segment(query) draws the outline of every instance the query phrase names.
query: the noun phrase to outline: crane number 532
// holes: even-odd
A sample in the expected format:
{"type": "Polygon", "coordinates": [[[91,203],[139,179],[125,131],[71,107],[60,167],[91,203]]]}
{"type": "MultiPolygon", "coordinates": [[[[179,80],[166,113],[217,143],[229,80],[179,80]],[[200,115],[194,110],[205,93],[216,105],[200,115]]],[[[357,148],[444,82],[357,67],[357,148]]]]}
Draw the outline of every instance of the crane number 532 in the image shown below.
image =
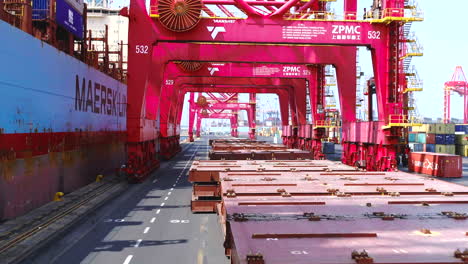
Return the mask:
{"type": "Polygon", "coordinates": [[[381,32],[379,31],[368,31],[368,39],[380,39],[380,36],[381,32]]]}
{"type": "Polygon", "coordinates": [[[136,45],[136,53],[139,54],[148,54],[149,46],[147,45],[136,45]]]}

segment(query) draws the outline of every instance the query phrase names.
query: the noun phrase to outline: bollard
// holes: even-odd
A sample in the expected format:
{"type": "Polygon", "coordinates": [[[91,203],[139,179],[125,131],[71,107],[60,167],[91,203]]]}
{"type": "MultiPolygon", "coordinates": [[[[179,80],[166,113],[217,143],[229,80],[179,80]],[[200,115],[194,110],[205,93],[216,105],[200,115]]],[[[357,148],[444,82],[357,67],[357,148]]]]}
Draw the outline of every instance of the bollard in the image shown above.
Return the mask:
{"type": "Polygon", "coordinates": [[[54,197],[53,201],[63,201],[62,196],[63,198],[64,194],[63,192],[57,192],[54,197]]]}
{"type": "Polygon", "coordinates": [[[104,176],[100,174],[101,175],[97,175],[96,180],[96,182],[101,182],[104,176]]]}

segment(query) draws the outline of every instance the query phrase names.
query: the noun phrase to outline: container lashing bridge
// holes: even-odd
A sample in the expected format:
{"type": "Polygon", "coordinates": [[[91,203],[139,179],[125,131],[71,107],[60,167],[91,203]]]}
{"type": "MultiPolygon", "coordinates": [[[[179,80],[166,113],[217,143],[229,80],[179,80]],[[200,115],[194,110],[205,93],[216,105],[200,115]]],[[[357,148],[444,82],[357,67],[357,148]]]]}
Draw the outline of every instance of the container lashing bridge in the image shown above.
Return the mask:
{"type": "Polygon", "coordinates": [[[324,66],[333,65],[336,70],[342,125],[343,162],[352,165],[358,165],[369,170],[392,170],[396,167],[397,145],[406,127],[414,125],[414,121],[408,117],[408,84],[406,72],[408,58],[415,54],[407,53],[407,30],[410,22],[422,20],[422,15],[408,0],[384,0],[374,3],[370,11],[362,16],[357,14],[357,0],[344,0],[343,16],[339,17],[329,11],[327,1],[303,1],[297,0],[275,1],[227,0],[152,0],[148,13],[143,0],[130,0],[130,9],[122,10],[121,14],[129,16],[128,105],[127,129],[128,133],[128,158],[127,171],[132,179],[141,180],[158,165],[158,150],[161,143],[178,138],[183,96],[187,92],[238,93],[284,93],[286,99],[280,101],[284,135],[283,142],[296,147],[300,137],[309,137],[311,141],[301,145],[311,147],[316,138],[321,137],[320,132],[324,117],[317,106],[324,103],[324,66]],[[356,122],[356,48],[361,46],[370,48],[373,64],[377,110],[377,118],[362,122],[356,122]],[[268,65],[281,64],[306,67],[310,72],[307,77],[289,76],[285,78],[253,75],[255,65],[260,63],[268,65]],[[214,76],[210,71],[201,74],[203,68],[212,68],[213,64],[250,65],[251,72],[240,74],[229,72],[223,77],[214,76]],[[308,124],[306,116],[306,90],[308,86],[312,121],[308,124]]]}

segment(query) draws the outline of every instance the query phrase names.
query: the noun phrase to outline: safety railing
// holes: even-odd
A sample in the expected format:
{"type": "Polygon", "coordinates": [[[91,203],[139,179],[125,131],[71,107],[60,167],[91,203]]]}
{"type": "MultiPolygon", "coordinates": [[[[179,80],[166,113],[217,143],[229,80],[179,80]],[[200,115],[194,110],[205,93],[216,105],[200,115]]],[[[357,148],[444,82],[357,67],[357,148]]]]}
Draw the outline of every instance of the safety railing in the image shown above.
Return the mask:
{"type": "Polygon", "coordinates": [[[344,20],[344,16],[339,16],[332,12],[318,11],[305,11],[307,12],[289,13],[286,14],[286,18],[289,20],[344,20]]]}
{"type": "Polygon", "coordinates": [[[414,65],[410,68],[411,69],[404,74],[407,76],[407,87],[404,91],[404,93],[409,92],[418,91],[422,91],[423,89],[423,80],[421,80],[417,71],[414,65]]]}
{"type": "Polygon", "coordinates": [[[356,78],[361,78],[362,77],[361,74],[361,70],[362,72],[361,66],[357,65],[356,68],[356,78]]]}
{"type": "MultiPolygon", "coordinates": [[[[390,8],[382,10],[376,9],[372,11],[365,12],[346,12],[343,14],[338,14],[328,11],[315,11],[305,10],[298,12],[294,9],[290,9],[283,17],[287,20],[322,21],[322,20],[331,21],[369,21],[374,22],[409,21],[422,21],[424,18],[424,13],[415,5],[408,5],[407,8],[390,8]]],[[[245,19],[249,16],[236,6],[234,2],[231,4],[203,4],[200,18],[217,19],[245,19]]],[[[268,16],[270,10],[261,5],[263,4],[260,0],[258,5],[253,6],[254,9],[268,16]]],[[[151,17],[159,17],[159,14],[157,5],[150,5],[149,12],[151,17]]],[[[332,2],[336,0],[323,0],[326,2],[332,2]]]]}
{"type": "Polygon", "coordinates": [[[414,116],[403,115],[395,114],[391,114],[389,117],[388,125],[384,126],[384,129],[392,127],[401,127],[418,126],[422,126],[422,120],[414,116]]]}
{"type": "Polygon", "coordinates": [[[409,79],[407,82],[407,87],[404,91],[404,93],[411,92],[419,91],[423,91],[423,81],[421,80],[413,79],[409,79]]]}
{"type": "MultiPolygon", "coordinates": [[[[408,58],[410,59],[412,57],[418,57],[423,56],[424,52],[423,46],[421,45],[417,39],[416,37],[412,42],[405,42],[402,48],[400,55],[400,60],[404,60],[408,58]]],[[[408,60],[407,65],[409,62],[408,60]]]]}
{"type": "Polygon", "coordinates": [[[362,102],[365,100],[363,99],[358,96],[356,98],[356,107],[361,107],[362,106],[362,102]]]}
{"type": "Polygon", "coordinates": [[[158,10],[158,9],[157,5],[151,5],[149,9],[149,15],[152,17],[159,17],[158,10]]]}
{"type": "Polygon", "coordinates": [[[410,113],[417,111],[416,110],[416,100],[413,93],[410,93],[408,96],[408,104],[407,109],[409,112],[409,116],[413,116],[415,115],[410,113]]]}
{"type": "Polygon", "coordinates": [[[317,128],[322,128],[339,127],[340,125],[341,124],[337,121],[331,120],[316,120],[314,123],[314,127],[317,128]]]}
{"type": "Polygon", "coordinates": [[[0,6],[1,10],[0,11],[0,19],[16,27],[21,28],[22,26],[22,20],[25,13],[25,9],[26,7],[31,8],[31,2],[28,0],[0,0],[2,3],[0,6]]]}
{"type": "Polygon", "coordinates": [[[0,20],[2,20],[18,28],[21,28],[21,21],[22,23],[21,17],[14,15],[2,9],[0,11],[0,20]]]}
{"type": "Polygon", "coordinates": [[[373,20],[373,22],[381,22],[402,21],[408,22],[411,21],[420,21],[424,20],[424,12],[417,8],[412,9],[398,8],[388,8],[383,10],[376,9],[372,11],[370,11],[365,14],[365,18],[368,19],[373,20]]]}
{"type": "Polygon", "coordinates": [[[422,44],[421,44],[416,36],[413,36],[411,40],[406,42],[408,47],[407,52],[413,54],[421,54],[421,56],[422,56],[424,49],[422,44]]]}
{"type": "Polygon", "coordinates": [[[326,87],[325,90],[325,97],[333,97],[334,95],[334,94],[331,88],[330,87],[326,87]]]}

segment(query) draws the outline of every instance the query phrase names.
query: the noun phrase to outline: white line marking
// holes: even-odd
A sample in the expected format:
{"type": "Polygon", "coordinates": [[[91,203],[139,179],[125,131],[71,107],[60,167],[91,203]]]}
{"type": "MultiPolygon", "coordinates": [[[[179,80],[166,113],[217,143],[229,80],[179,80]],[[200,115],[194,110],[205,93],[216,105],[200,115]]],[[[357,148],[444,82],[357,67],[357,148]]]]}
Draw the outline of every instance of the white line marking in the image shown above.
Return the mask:
{"type": "Polygon", "coordinates": [[[157,218],[153,217],[150,222],[150,223],[154,223],[156,219],[157,218]]]}
{"type": "Polygon", "coordinates": [[[168,195],[171,195],[172,192],[168,192],[167,196],[168,195]]]}
{"type": "Polygon", "coordinates": [[[144,234],[148,233],[148,232],[150,228],[151,227],[146,227],[144,231],[143,232],[144,234]]]}
{"type": "Polygon", "coordinates": [[[164,197],[166,198],[163,200],[167,201],[168,199],[168,197],[164,197]]]}
{"type": "Polygon", "coordinates": [[[172,191],[175,189],[173,188],[169,189],[172,191]]]}
{"type": "Polygon", "coordinates": [[[156,214],[159,214],[160,213],[160,209],[159,208],[156,212],[156,214]]]}
{"type": "Polygon", "coordinates": [[[136,244],[134,245],[135,249],[136,247],[137,249],[142,241],[142,239],[138,239],[136,244]]]}
{"type": "Polygon", "coordinates": [[[173,184],[173,187],[177,186],[175,185],[177,184],[173,184]]]}
{"type": "Polygon", "coordinates": [[[162,202],[161,207],[164,207],[165,203],[163,203],[162,202]]]}
{"type": "Polygon", "coordinates": [[[157,181],[157,179],[156,179],[152,181],[152,183],[156,183],[157,181]]]}
{"type": "Polygon", "coordinates": [[[131,260],[133,257],[133,255],[128,255],[124,262],[122,263],[125,264],[129,264],[131,260]]]}

